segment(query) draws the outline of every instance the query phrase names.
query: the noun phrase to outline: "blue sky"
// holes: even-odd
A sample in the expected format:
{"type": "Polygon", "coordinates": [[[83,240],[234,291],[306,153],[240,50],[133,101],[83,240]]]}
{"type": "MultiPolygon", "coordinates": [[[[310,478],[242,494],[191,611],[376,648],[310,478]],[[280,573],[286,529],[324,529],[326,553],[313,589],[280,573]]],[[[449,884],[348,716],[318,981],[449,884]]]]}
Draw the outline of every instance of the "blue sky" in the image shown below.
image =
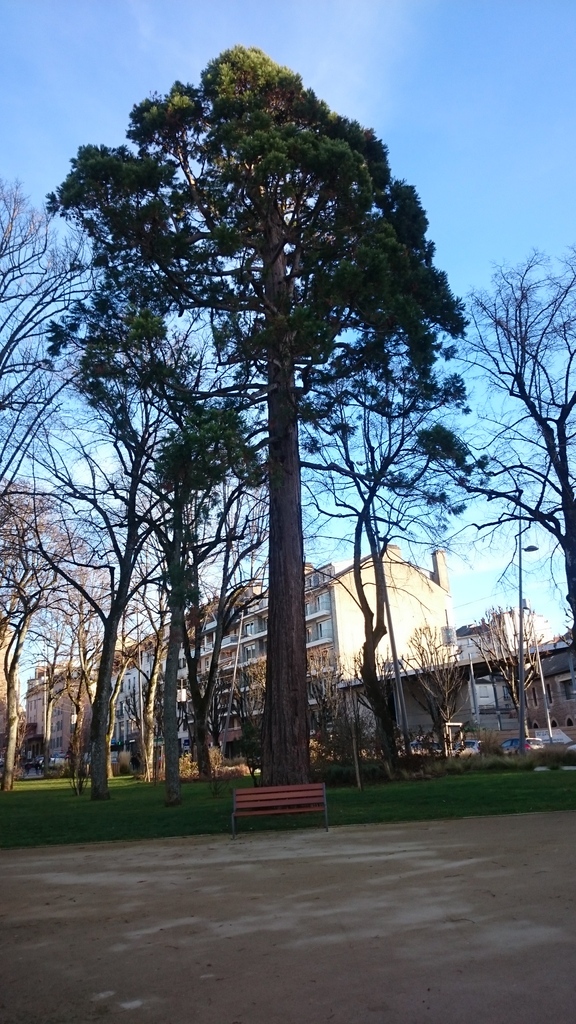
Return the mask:
{"type": "MultiPolygon", "coordinates": [[[[237,43],[259,46],[279,62],[291,66],[331,107],[376,129],[389,148],[392,172],[416,186],[428,215],[439,266],[446,271],[454,291],[464,297],[471,287],[488,286],[494,263],[521,261],[534,247],[559,256],[576,238],[575,176],[576,160],[576,3],[572,0],[361,0],[295,0],[283,5],[253,0],[0,0],[3,47],[0,96],[0,177],[19,180],[36,204],[62,180],[79,145],[87,143],[121,144],[132,105],[152,93],[166,91],[175,79],[196,82],[205,64],[224,49],[237,43]]],[[[457,622],[470,621],[492,603],[514,601],[514,575],[509,573],[500,591],[494,588],[507,559],[493,550],[477,561],[474,573],[455,560],[452,565],[457,622]]],[[[540,562],[528,587],[535,606],[563,627],[558,601],[544,584],[548,567],[540,562]]]]}

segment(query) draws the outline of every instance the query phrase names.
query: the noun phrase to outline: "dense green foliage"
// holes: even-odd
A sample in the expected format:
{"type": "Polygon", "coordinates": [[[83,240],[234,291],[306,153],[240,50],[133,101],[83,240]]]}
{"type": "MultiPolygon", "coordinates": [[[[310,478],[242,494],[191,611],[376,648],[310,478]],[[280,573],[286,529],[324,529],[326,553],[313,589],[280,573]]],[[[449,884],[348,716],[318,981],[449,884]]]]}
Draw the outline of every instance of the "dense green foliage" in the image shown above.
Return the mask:
{"type": "Polygon", "coordinates": [[[427,221],[414,188],[391,177],[386,148],[371,131],[333,113],[293,72],[277,65],[259,50],[236,47],[209,64],[198,87],[176,82],[167,95],[146,100],[133,108],[128,135],[137,148],[84,145],[72,163],[72,171],[52,200],[53,206],[81,223],[93,239],[98,264],[141,305],[209,311],[215,340],[222,354],[265,370],[270,351],[289,346],[284,355],[305,374],[304,391],[325,382],[330,359],[332,374],[342,378],[367,365],[387,366],[393,351],[408,350],[424,381],[442,347],[438,330],[458,337],[463,327],[462,310],[451,294],[444,274],[433,267],[434,244],[426,238],[427,221]],[[270,295],[270,277],[279,273],[277,295],[270,295]]]}

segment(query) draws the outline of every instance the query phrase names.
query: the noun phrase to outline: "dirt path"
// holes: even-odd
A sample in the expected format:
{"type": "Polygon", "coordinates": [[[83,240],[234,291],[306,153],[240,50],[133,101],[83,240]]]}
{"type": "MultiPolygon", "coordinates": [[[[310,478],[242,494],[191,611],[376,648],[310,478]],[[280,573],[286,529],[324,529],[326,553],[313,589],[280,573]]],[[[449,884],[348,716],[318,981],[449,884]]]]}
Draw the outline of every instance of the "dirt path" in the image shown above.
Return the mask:
{"type": "Polygon", "coordinates": [[[478,1020],[492,1024],[571,1024],[576,1018],[576,929],[574,863],[576,811],[536,815],[365,827],[241,837],[234,842],[218,837],[1,852],[0,861],[0,1024],[86,1024],[96,1021],[148,1024],[251,1024],[458,1024],[478,1020]]]}

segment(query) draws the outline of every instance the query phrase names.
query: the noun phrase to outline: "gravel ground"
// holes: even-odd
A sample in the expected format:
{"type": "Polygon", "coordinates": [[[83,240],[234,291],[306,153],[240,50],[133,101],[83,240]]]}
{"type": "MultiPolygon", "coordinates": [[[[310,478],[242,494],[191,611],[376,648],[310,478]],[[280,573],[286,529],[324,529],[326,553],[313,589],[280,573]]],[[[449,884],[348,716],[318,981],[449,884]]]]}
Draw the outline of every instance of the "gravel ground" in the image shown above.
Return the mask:
{"type": "Polygon", "coordinates": [[[86,1024],[96,1021],[148,1024],[361,1024],[461,1024],[479,1019],[490,1024],[572,1023],[576,1018],[576,931],[574,865],[576,811],[532,815],[319,830],[210,838],[195,838],[0,852],[0,1024],[86,1024]]]}

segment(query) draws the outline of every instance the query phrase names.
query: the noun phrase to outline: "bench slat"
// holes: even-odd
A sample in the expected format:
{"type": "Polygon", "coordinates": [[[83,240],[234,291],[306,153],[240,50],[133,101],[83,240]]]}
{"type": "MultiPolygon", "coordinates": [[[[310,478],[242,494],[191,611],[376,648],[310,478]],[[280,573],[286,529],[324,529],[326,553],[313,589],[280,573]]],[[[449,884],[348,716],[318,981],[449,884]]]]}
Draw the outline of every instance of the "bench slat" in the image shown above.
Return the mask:
{"type": "Polygon", "coordinates": [[[323,803],[323,795],[316,795],[308,796],[304,794],[286,794],[278,798],[271,795],[267,795],[261,798],[239,799],[236,800],[236,806],[258,806],[267,804],[272,805],[282,805],[290,803],[303,803],[318,802],[323,803]]]}
{"type": "Polygon", "coordinates": [[[291,786],[265,787],[249,790],[234,789],[233,794],[232,833],[235,837],[235,819],[239,817],[308,812],[313,813],[324,812],[326,829],[328,831],[328,824],[325,785],[321,783],[297,784],[291,786]]]}

